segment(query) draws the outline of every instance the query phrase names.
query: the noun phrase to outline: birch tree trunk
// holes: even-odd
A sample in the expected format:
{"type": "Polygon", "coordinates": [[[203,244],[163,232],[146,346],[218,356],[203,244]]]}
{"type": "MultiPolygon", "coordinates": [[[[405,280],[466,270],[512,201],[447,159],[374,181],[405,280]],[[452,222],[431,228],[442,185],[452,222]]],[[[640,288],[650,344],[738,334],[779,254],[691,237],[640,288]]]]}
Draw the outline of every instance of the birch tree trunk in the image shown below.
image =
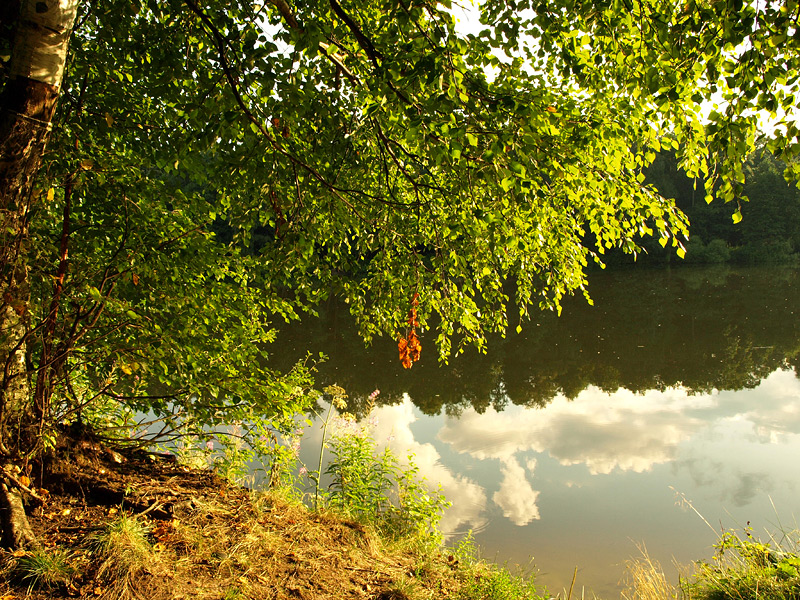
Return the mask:
{"type": "Polygon", "coordinates": [[[0,94],[0,460],[3,466],[0,475],[0,524],[3,528],[2,542],[5,547],[18,547],[35,543],[24,513],[16,471],[23,449],[36,441],[31,438],[36,430],[31,403],[30,374],[26,360],[30,321],[30,294],[28,270],[28,219],[35,199],[33,185],[48,138],[66,62],[69,39],[76,16],[79,0],[22,0],[13,40],[8,74],[0,94]]]}

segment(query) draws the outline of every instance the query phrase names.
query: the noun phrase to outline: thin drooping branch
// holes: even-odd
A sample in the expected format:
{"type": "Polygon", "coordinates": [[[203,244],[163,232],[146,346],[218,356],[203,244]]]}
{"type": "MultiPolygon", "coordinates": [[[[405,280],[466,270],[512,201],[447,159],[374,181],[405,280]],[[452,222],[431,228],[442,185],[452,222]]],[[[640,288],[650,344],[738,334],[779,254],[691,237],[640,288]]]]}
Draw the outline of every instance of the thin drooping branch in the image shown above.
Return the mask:
{"type": "MultiPolygon", "coordinates": [[[[331,48],[336,44],[332,43],[320,43],[319,47],[322,49],[322,54],[336,66],[354,85],[360,83],[358,77],[344,65],[343,59],[331,48]]],[[[291,8],[285,0],[268,0],[269,3],[276,7],[283,17],[287,24],[292,30],[302,33],[303,29],[297,20],[291,8]]]]}
{"type": "MultiPolygon", "coordinates": [[[[383,55],[376,49],[372,41],[366,36],[358,25],[344,10],[337,0],[330,0],[330,5],[333,10],[345,23],[353,35],[372,63],[376,72],[380,70],[380,63],[383,59],[383,55]]],[[[384,82],[400,100],[405,104],[411,106],[415,104],[408,97],[397,88],[391,80],[387,78],[384,82]]]]}

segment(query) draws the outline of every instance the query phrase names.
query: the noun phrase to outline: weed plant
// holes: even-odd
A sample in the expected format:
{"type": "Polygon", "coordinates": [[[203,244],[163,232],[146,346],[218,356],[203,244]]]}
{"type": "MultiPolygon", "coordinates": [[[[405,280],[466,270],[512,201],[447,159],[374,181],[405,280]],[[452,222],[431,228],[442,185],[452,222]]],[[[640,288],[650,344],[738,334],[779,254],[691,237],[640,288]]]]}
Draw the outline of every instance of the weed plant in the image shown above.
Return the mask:
{"type": "Polygon", "coordinates": [[[526,573],[521,570],[514,572],[507,566],[500,566],[480,561],[478,549],[470,533],[453,550],[453,554],[449,557],[449,562],[458,570],[460,583],[456,598],[460,600],[499,600],[503,599],[524,600],[542,600],[550,597],[546,589],[540,590],[536,587],[534,578],[531,573],[526,573]]]}
{"type": "Polygon", "coordinates": [[[697,562],[697,572],[692,580],[685,583],[683,589],[686,596],[692,600],[800,600],[800,555],[797,550],[800,537],[797,531],[783,533],[777,541],[773,535],[767,543],[753,536],[751,528],[747,528],[742,535],[732,531],[724,532],[715,546],[716,552],[711,562],[697,562]]]}
{"type": "Polygon", "coordinates": [[[408,464],[403,466],[396,455],[388,447],[379,453],[376,449],[376,443],[365,427],[335,434],[330,441],[330,449],[333,456],[325,472],[331,479],[329,490],[329,505],[356,520],[376,525],[383,535],[398,538],[422,532],[432,536],[439,536],[437,527],[443,512],[450,505],[440,491],[431,494],[424,479],[420,477],[412,455],[408,455],[408,464]]]}
{"type": "Polygon", "coordinates": [[[754,536],[750,527],[742,532],[728,531],[722,533],[714,547],[715,553],[710,561],[696,561],[692,576],[680,578],[678,586],[670,585],[659,563],[651,560],[643,548],[641,558],[627,563],[627,586],[621,596],[625,600],[800,600],[800,555],[798,551],[800,535],[797,531],[783,532],[778,536],[770,535],[767,543],[754,536]]]}

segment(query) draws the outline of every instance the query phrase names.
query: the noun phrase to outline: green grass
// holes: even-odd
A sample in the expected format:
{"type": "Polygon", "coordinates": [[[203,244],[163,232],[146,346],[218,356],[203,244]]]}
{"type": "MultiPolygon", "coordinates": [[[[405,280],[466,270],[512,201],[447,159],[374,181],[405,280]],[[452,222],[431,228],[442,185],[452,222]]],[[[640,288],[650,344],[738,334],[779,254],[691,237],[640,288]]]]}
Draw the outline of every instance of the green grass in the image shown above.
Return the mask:
{"type": "Polygon", "coordinates": [[[49,549],[39,548],[31,551],[19,558],[16,567],[16,571],[22,582],[28,585],[29,591],[36,589],[51,590],[68,584],[75,572],[72,553],[59,548],[49,549]]]}
{"type": "Polygon", "coordinates": [[[136,581],[138,576],[151,571],[156,563],[156,557],[149,540],[150,526],[141,518],[124,514],[111,522],[101,531],[89,538],[87,545],[97,565],[97,578],[108,585],[113,596],[120,599],[135,597],[136,581]]]}
{"type": "Polygon", "coordinates": [[[681,578],[678,585],[674,586],[669,583],[660,565],[649,558],[644,549],[640,558],[629,562],[627,566],[628,584],[621,597],[626,600],[800,600],[800,531],[782,532],[778,535],[769,535],[767,541],[762,541],[748,528],[741,532],[729,531],[723,532],[715,546],[715,553],[711,560],[695,562],[694,571],[691,575],[681,578]]]}
{"type": "Polygon", "coordinates": [[[546,589],[538,589],[532,574],[524,572],[520,569],[515,573],[506,565],[498,565],[480,560],[478,549],[470,534],[453,549],[453,554],[448,556],[448,560],[458,572],[460,583],[457,595],[458,600],[542,600],[550,597],[546,589]]]}
{"type": "Polygon", "coordinates": [[[754,536],[747,528],[743,533],[725,532],[716,545],[716,553],[711,561],[697,563],[697,571],[693,579],[684,584],[683,591],[687,598],[695,600],[800,600],[800,555],[797,550],[800,539],[798,532],[782,533],[779,538],[772,536],[765,542],[754,536]]]}

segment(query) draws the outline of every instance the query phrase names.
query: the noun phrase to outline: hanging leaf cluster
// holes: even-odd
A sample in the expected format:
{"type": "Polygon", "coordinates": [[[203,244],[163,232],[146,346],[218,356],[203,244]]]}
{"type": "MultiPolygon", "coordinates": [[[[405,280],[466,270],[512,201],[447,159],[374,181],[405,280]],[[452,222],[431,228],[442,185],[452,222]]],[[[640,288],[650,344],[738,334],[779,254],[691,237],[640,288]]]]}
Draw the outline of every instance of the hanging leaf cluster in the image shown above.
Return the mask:
{"type": "Polygon", "coordinates": [[[417,335],[416,330],[419,325],[417,310],[419,303],[419,297],[418,293],[414,293],[411,303],[411,307],[408,312],[407,319],[407,332],[405,336],[400,337],[398,344],[399,356],[400,361],[405,369],[410,369],[414,362],[419,361],[421,350],[421,343],[417,335]]]}

